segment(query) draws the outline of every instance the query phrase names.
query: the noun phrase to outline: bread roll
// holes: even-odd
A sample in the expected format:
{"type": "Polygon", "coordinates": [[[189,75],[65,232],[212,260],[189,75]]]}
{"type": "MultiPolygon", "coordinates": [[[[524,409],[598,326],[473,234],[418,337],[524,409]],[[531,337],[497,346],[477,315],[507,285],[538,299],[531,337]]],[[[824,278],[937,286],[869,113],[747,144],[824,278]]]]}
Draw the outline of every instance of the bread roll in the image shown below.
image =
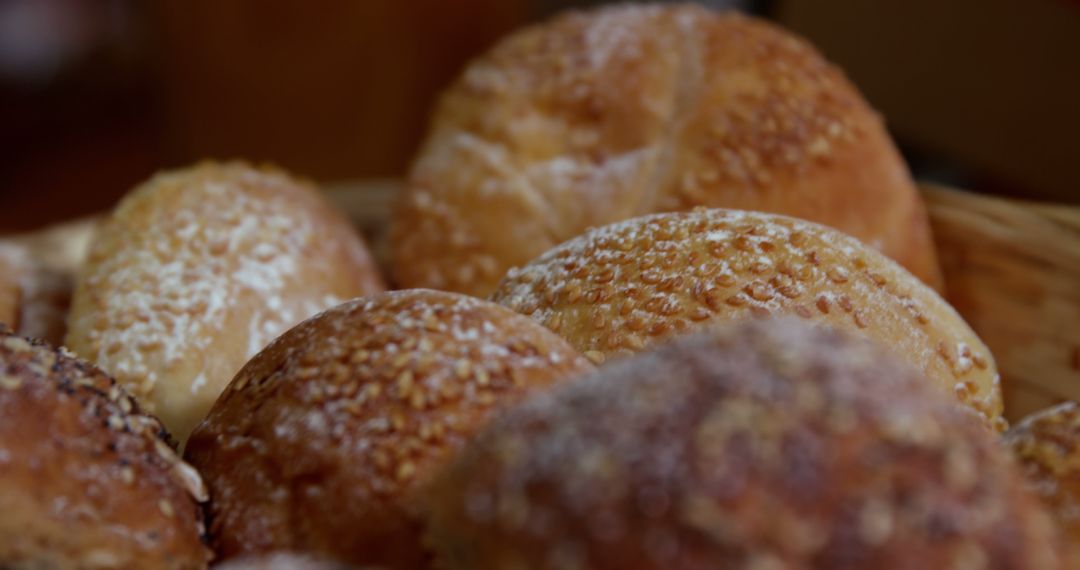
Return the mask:
{"type": "Polygon", "coordinates": [[[225,557],[282,549],[317,553],[355,564],[384,565],[393,569],[426,568],[417,523],[404,507],[407,497],[496,411],[556,382],[593,368],[562,339],[530,320],[492,303],[450,293],[412,289],[355,300],[306,321],[271,344],[241,370],[188,443],[187,458],[202,471],[211,492],[212,538],[218,553],[225,557]]]}
{"type": "Polygon", "coordinates": [[[197,501],[207,499],[199,474],[178,458],[166,441],[163,427],[99,369],[37,341],[29,341],[0,330],[0,568],[57,569],[153,568],[158,569],[196,570],[205,568],[211,554],[202,542],[202,513],[197,501]]]}
{"type": "Polygon", "coordinates": [[[236,163],[222,164],[204,163],[190,168],[159,174],[129,194],[99,229],[77,282],[67,346],[107,370],[157,414],[176,437],[183,441],[243,364],[270,341],[301,320],[346,299],[382,290],[382,282],[365,246],[346,220],[327,203],[315,188],[280,171],[236,163]]]}
{"type": "Polygon", "coordinates": [[[66,331],[66,320],[71,300],[73,285],[73,272],[48,265],[35,258],[33,250],[13,243],[0,243],[0,323],[6,323],[18,334],[25,337],[42,339],[53,345],[62,344],[66,331]]]}
{"type": "Polygon", "coordinates": [[[933,291],[886,257],[833,229],[777,215],[736,211],[699,209],[691,212],[649,215],[600,228],[562,244],[520,269],[510,271],[492,298],[497,302],[532,317],[563,336],[594,361],[639,350],[687,330],[726,321],[773,314],[788,314],[869,337],[888,346],[894,353],[917,366],[929,379],[1003,429],[1000,381],[990,352],[958,314],[933,291]]]}
{"type": "Polygon", "coordinates": [[[1005,439],[1007,445],[1021,465],[1035,492],[1047,506],[1066,536],[1072,563],[1069,568],[1080,568],[1080,405],[1074,402],[1067,402],[1027,417],[1007,432],[1005,439]]]}
{"type": "Polygon", "coordinates": [[[782,213],[835,227],[884,252],[935,288],[941,282],[924,207],[904,164],[879,118],[845,77],[804,40],[763,21],[686,4],[671,6],[620,6],[563,15],[511,35],[473,63],[440,99],[426,140],[412,168],[394,223],[394,273],[401,286],[438,288],[478,295],[488,295],[505,271],[592,227],[654,212],[686,210],[699,205],[782,213]]]}
{"type": "Polygon", "coordinates": [[[263,556],[250,557],[228,561],[214,566],[214,570],[350,570],[350,567],[338,562],[323,560],[302,555],[286,553],[276,553],[263,556]]]}
{"type": "Polygon", "coordinates": [[[674,341],[656,351],[610,364],[594,375],[523,403],[488,426],[430,486],[426,518],[439,569],[455,570],[587,568],[593,570],[709,569],[714,568],[777,569],[1060,568],[1057,537],[1047,516],[1003,450],[975,417],[933,390],[915,370],[868,342],[794,321],[748,323],[674,341]]]}

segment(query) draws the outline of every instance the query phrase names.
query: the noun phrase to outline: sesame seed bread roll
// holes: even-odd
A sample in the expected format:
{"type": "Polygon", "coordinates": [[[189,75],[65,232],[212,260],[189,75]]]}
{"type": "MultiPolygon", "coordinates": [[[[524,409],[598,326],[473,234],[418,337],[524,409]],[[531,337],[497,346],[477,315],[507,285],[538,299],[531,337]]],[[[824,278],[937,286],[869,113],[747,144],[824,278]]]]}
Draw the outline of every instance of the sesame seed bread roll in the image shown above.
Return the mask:
{"type": "Polygon", "coordinates": [[[593,368],[562,339],[531,320],[489,302],[456,294],[410,289],[354,300],[306,321],[276,340],[243,368],[190,439],[185,455],[204,475],[211,493],[212,541],[222,557],[284,549],[316,553],[358,565],[372,564],[396,569],[425,568],[426,553],[419,542],[420,526],[404,506],[408,497],[497,411],[555,383],[593,368]]]}
{"type": "Polygon", "coordinates": [[[541,322],[596,362],[637,351],[686,331],[722,322],[771,315],[795,315],[819,324],[843,329],[878,341],[921,370],[932,382],[981,414],[999,429],[1004,429],[999,375],[990,352],[957,313],[932,290],[888,258],[837,231],[815,224],[772,214],[700,208],[691,212],[654,214],[598,228],[556,247],[520,269],[511,269],[491,299],[541,322]]]}
{"type": "Polygon", "coordinates": [[[865,340],[794,320],[747,322],[679,339],[652,352],[612,363],[595,374],[528,401],[491,422],[427,488],[425,516],[438,567],[443,570],[550,570],[574,568],[625,570],[742,568],[747,569],[1053,569],[1059,568],[1059,540],[1049,519],[994,436],[973,416],[936,391],[914,369],[865,340]]]}
{"type": "Polygon", "coordinates": [[[108,371],[155,413],[181,442],[204,416],[227,383],[251,356],[288,328],[319,311],[356,296],[380,291],[384,287],[365,245],[344,217],[334,210],[315,188],[280,171],[237,163],[203,163],[193,167],[159,174],[131,192],[99,227],[77,282],[66,343],[72,350],[108,371]]]}
{"type": "Polygon", "coordinates": [[[211,554],[203,543],[202,513],[197,501],[206,500],[206,491],[198,474],[174,453],[158,420],[142,411],[137,403],[115,382],[98,369],[40,341],[28,341],[0,329],[0,568],[25,569],[79,569],[132,568],[192,570],[205,569],[211,554]]]}
{"type": "Polygon", "coordinates": [[[924,205],[882,121],[843,74],[803,40],[771,24],[734,14],[720,14],[692,4],[674,5],[625,5],[565,14],[514,33],[472,63],[442,97],[432,117],[430,131],[412,167],[393,222],[393,270],[400,286],[444,289],[482,296],[490,293],[507,270],[590,228],[654,212],[688,210],[699,205],[776,212],[833,226],[881,250],[935,288],[941,283],[924,205]]]}
{"type": "Polygon", "coordinates": [[[1066,402],[1025,418],[1006,433],[1005,442],[1021,465],[1034,491],[1049,509],[1066,536],[1072,568],[1080,568],[1080,405],[1074,402],[1066,402]]]}

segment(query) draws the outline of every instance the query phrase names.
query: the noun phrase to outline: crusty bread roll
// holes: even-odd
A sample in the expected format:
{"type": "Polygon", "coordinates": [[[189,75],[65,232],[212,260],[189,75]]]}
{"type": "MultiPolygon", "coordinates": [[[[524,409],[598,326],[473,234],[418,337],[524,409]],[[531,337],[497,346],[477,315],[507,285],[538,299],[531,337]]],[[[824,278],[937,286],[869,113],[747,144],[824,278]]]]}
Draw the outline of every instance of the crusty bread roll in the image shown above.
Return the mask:
{"type": "Polygon", "coordinates": [[[1074,402],[1067,402],[1027,417],[1007,432],[1005,436],[1006,444],[1020,463],[1035,492],[1047,506],[1066,536],[1071,562],[1070,568],[1080,568],[1080,405],[1074,402]]]}
{"type": "Polygon", "coordinates": [[[137,403],[101,371],[61,350],[55,351],[40,341],[29,341],[0,330],[0,568],[25,569],[114,569],[141,568],[196,570],[205,568],[211,553],[202,543],[202,513],[197,501],[206,499],[205,489],[196,471],[180,460],[164,438],[164,429],[157,419],[143,413],[137,403]]]}
{"type": "Polygon", "coordinates": [[[1057,536],[1049,519],[1005,453],[977,419],[934,390],[916,371],[869,342],[795,322],[752,322],[674,341],[651,353],[610,364],[592,376],[528,401],[491,423],[428,488],[426,518],[439,569],[448,570],[518,570],[572,568],[625,570],[730,568],[771,569],[1060,568],[1057,536]]]}
{"type": "Polygon", "coordinates": [[[615,355],[633,352],[687,330],[724,321],[774,314],[789,314],[870,337],[921,369],[927,377],[1002,429],[1004,425],[999,377],[990,352],[959,315],[933,291],[885,256],[830,228],[777,215],[737,211],[700,209],[690,212],[649,215],[600,228],[562,244],[520,269],[511,270],[491,299],[532,317],[563,336],[579,350],[598,362],[615,355]]]}
{"type": "Polygon", "coordinates": [[[275,553],[262,556],[257,556],[230,560],[214,566],[214,570],[350,570],[350,567],[342,563],[314,558],[305,555],[286,553],[275,553]]]}
{"type": "Polygon", "coordinates": [[[70,317],[68,347],[107,370],[147,405],[182,442],[243,364],[272,339],[306,317],[349,298],[382,290],[382,282],[363,243],[347,221],[327,203],[315,188],[280,171],[236,163],[222,164],[204,163],[191,168],[159,174],[130,193],[98,230],[78,279],[70,317]]]}
{"type": "Polygon", "coordinates": [[[218,554],[227,557],[286,548],[317,553],[355,564],[384,565],[393,569],[425,568],[417,523],[403,506],[408,496],[497,410],[555,382],[593,368],[562,339],[531,320],[492,303],[460,295],[424,290],[394,292],[352,301],[302,323],[271,344],[243,368],[187,443],[186,457],[204,474],[211,493],[212,539],[218,554]]]}
{"type": "Polygon", "coordinates": [[[34,257],[34,251],[19,244],[0,241],[0,323],[5,323],[20,336],[42,339],[53,345],[61,345],[66,331],[66,317],[70,305],[73,283],[73,272],[46,264],[34,257]]]}
{"type": "Polygon", "coordinates": [[[567,14],[513,34],[471,65],[440,100],[426,141],[413,166],[394,223],[394,273],[401,286],[447,289],[477,295],[488,295],[504,272],[589,228],[653,212],[689,209],[697,205],[776,212],[833,226],[884,252],[935,288],[940,280],[924,205],[882,122],[843,75],[804,40],[763,21],[688,5],[620,6],[567,14]]]}

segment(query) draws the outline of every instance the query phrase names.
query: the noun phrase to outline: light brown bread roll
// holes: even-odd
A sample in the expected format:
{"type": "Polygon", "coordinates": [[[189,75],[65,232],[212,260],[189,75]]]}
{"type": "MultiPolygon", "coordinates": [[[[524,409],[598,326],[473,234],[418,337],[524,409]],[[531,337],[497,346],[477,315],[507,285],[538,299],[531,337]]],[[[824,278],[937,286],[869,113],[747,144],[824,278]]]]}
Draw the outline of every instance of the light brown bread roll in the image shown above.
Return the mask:
{"type": "Polygon", "coordinates": [[[512,34],[471,64],[440,99],[426,140],[412,168],[393,225],[394,274],[401,286],[438,288],[478,295],[489,294],[505,271],[590,228],[653,212],[687,210],[699,205],[783,213],[836,227],[892,257],[935,288],[941,282],[924,207],[904,164],[879,118],[845,77],[805,41],[766,22],[685,4],[609,7],[587,12],[572,12],[512,34]]]}
{"type": "Polygon", "coordinates": [[[1004,437],[1007,445],[1021,465],[1034,491],[1048,508],[1065,534],[1072,563],[1071,568],[1080,568],[1080,405],[1074,402],[1067,402],[1027,417],[1008,431],[1004,437]]]}
{"type": "Polygon", "coordinates": [[[197,502],[207,497],[199,475],[173,452],[160,421],[142,412],[139,405],[115,382],[98,369],[40,341],[29,341],[0,330],[0,567],[16,569],[101,569],[142,568],[196,570],[205,568],[211,556],[202,541],[202,512],[197,502]]]}
{"type": "Polygon", "coordinates": [[[187,443],[186,457],[204,474],[211,493],[212,541],[223,558],[282,549],[316,553],[354,564],[424,569],[427,555],[419,540],[420,526],[404,505],[416,488],[497,411],[538,390],[593,368],[562,339],[529,319],[489,302],[454,294],[412,289],[354,300],[312,318],[283,335],[246,364],[187,443]]]}
{"type": "Polygon", "coordinates": [[[519,269],[511,270],[491,299],[533,318],[558,333],[596,362],[621,354],[632,353],[687,330],[755,316],[791,315],[872,338],[921,370],[936,386],[953,394],[1001,430],[1003,426],[1000,381],[990,352],[963,320],[940,296],[891,260],[851,238],[826,227],[778,215],[715,209],[650,215],[599,228],[559,246],[519,269]]]}
{"type": "Polygon", "coordinates": [[[610,364],[591,376],[531,399],[494,421],[438,476],[425,495],[429,537],[442,570],[549,570],[584,567],[591,570],[744,569],[1044,569],[1062,568],[1058,538],[1048,517],[996,440],[974,416],[934,390],[917,371],[869,342],[798,321],[746,323],[676,340],[652,352],[610,364]]]}
{"type": "Polygon", "coordinates": [[[271,340],[301,320],[346,299],[382,290],[381,280],[365,246],[346,219],[333,209],[314,187],[275,169],[250,167],[240,163],[206,164],[159,174],[130,193],[98,229],[77,283],[66,342],[72,350],[101,366],[144,402],[182,442],[242,365],[271,340]]]}

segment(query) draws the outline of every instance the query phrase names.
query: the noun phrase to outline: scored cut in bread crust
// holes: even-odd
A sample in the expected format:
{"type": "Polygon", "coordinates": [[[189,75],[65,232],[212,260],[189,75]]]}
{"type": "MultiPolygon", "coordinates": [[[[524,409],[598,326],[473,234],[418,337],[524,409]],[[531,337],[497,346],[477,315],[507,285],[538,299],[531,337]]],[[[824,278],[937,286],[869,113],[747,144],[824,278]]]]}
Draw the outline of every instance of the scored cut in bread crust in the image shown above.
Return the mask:
{"type": "Polygon", "coordinates": [[[400,285],[440,288],[478,295],[489,294],[503,273],[589,228],[652,212],[688,209],[699,205],[779,212],[837,227],[896,259],[935,288],[941,283],[922,200],[881,122],[850,83],[806,42],[765,22],[732,14],[718,14],[690,4],[674,6],[621,6],[568,14],[514,33],[469,66],[439,102],[428,137],[410,173],[393,224],[394,272],[400,285]]]}

